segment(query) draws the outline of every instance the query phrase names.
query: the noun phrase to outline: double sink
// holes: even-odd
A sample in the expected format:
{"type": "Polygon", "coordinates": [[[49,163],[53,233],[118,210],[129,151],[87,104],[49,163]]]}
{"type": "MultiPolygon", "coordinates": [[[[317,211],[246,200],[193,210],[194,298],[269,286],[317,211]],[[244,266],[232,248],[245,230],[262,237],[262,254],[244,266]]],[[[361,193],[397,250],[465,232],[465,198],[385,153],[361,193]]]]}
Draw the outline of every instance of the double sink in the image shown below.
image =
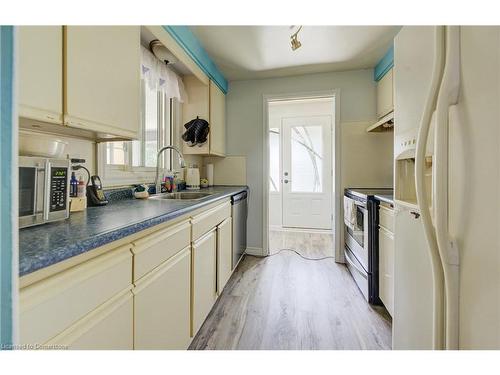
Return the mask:
{"type": "Polygon", "coordinates": [[[158,199],[187,200],[199,200],[214,194],[215,193],[193,192],[176,192],[172,193],[167,193],[155,195],[151,195],[150,199],[158,199]]]}

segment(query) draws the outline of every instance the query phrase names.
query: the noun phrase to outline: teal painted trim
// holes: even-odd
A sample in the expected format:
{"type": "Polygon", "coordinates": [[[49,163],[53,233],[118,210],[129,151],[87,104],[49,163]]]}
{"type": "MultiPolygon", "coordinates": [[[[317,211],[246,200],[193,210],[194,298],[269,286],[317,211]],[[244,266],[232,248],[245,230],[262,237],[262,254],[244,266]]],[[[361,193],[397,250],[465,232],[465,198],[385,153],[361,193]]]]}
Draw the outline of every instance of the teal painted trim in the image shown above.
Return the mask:
{"type": "Polygon", "coordinates": [[[14,32],[13,26],[0,26],[0,195],[0,295],[0,349],[9,349],[12,344],[12,303],[12,264],[13,244],[12,199],[12,193],[11,180],[12,172],[13,122],[13,86],[14,32]]]}
{"type": "Polygon", "coordinates": [[[383,78],[383,77],[394,65],[394,46],[391,46],[387,52],[374,68],[374,81],[378,81],[383,78]]]}
{"type": "Polygon", "coordinates": [[[186,52],[210,79],[226,94],[228,91],[228,82],[205,50],[200,42],[192,32],[188,26],[163,26],[164,28],[186,52]]]}

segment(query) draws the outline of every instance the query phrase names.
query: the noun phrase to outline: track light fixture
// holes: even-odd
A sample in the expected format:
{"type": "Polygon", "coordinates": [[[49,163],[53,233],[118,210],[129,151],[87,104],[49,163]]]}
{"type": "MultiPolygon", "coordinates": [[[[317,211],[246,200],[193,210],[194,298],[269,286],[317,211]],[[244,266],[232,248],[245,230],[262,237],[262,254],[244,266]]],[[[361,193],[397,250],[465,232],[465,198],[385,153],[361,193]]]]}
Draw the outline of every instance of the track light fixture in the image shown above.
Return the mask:
{"type": "MultiPolygon", "coordinates": [[[[302,27],[303,26],[299,26],[298,30],[293,34],[290,37],[291,41],[291,45],[292,51],[294,51],[299,48],[300,48],[302,44],[301,43],[298,39],[298,33],[301,31],[302,27]]],[[[293,29],[293,26],[292,27],[293,29]]]]}

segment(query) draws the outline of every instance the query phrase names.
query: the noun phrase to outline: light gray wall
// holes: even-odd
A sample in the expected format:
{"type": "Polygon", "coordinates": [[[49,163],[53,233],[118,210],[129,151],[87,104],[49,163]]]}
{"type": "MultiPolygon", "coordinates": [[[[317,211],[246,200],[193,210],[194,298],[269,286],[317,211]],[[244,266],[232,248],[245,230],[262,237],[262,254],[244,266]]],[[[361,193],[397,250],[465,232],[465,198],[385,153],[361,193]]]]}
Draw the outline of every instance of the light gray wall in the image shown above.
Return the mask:
{"type": "Polygon", "coordinates": [[[376,87],[373,78],[373,70],[364,70],[326,73],[269,79],[231,82],[226,101],[227,111],[226,115],[227,127],[227,154],[232,155],[241,155],[247,157],[247,183],[250,188],[249,215],[248,220],[248,246],[252,248],[262,248],[262,209],[263,193],[262,189],[263,167],[263,95],[299,93],[337,89],[340,93],[340,123],[359,122],[369,122],[374,120],[376,116],[376,87]]]}

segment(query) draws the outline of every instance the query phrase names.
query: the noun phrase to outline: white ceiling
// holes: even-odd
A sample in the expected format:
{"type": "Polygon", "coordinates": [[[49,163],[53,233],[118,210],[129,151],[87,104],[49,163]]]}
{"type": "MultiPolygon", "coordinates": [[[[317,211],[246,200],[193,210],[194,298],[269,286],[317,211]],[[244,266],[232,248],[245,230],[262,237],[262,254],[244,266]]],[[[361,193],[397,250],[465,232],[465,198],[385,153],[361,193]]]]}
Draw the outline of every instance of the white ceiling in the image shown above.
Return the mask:
{"type": "Polygon", "coordinates": [[[302,48],[292,51],[290,44],[290,35],[298,28],[289,26],[191,26],[192,30],[228,80],[253,79],[332,71],[372,68],[386,52],[400,28],[399,26],[304,26],[300,32],[298,38],[302,44],[302,48]]]}

